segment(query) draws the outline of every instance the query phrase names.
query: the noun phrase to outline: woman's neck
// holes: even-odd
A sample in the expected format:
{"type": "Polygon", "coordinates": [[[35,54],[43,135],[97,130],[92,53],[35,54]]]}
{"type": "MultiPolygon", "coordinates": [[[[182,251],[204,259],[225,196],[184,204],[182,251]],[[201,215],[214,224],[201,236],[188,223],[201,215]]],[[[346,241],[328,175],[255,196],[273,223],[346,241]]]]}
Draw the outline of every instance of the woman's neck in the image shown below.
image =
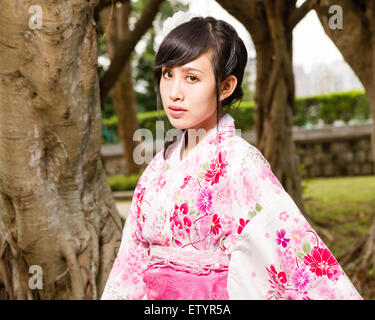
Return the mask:
{"type": "Polygon", "coordinates": [[[198,130],[193,132],[190,137],[191,138],[189,141],[189,129],[186,130],[184,134],[184,145],[183,149],[182,158],[183,159],[188,156],[189,152],[191,152],[200,142],[207,135],[210,130],[214,128],[213,126],[211,129],[207,130],[201,129],[203,130],[198,130]],[[194,140],[195,137],[195,142],[194,140]]]}
{"type": "MultiPolygon", "coordinates": [[[[184,135],[185,142],[182,155],[181,154],[181,159],[184,159],[201,140],[207,135],[209,131],[213,129],[218,125],[216,117],[217,115],[215,112],[213,115],[204,121],[204,123],[199,124],[199,128],[194,127],[185,130],[184,135]],[[192,139],[188,140],[189,133],[190,132],[192,133],[190,137],[192,139]],[[195,137],[195,142],[194,140],[195,137]]],[[[220,121],[223,115],[221,115],[220,121]]]]}

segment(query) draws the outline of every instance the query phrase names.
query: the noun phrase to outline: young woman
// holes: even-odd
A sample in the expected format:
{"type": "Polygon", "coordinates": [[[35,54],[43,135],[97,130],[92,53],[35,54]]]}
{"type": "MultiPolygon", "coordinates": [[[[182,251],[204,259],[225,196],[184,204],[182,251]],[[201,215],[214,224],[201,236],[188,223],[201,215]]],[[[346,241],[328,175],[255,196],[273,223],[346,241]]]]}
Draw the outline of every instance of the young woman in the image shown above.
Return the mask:
{"type": "Polygon", "coordinates": [[[247,60],[246,48],[233,27],[226,22],[209,17],[195,17],[173,29],[162,42],[156,57],[155,75],[158,86],[158,109],[161,102],[172,125],[183,132],[181,139],[167,143],[146,168],[137,185],[123,234],[122,242],[101,299],[362,299],[330,251],[312,228],[273,173],[269,164],[260,151],[236,134],[233,118],[221,110],[242,99],[241,84],[247,60]]]}

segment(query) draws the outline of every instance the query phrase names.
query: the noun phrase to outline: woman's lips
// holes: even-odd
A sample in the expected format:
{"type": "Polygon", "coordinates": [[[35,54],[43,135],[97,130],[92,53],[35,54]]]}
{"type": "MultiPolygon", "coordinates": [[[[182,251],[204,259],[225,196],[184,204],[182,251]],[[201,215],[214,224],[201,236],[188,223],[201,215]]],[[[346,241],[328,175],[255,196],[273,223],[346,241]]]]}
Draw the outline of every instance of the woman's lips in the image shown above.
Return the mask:
{"type": "Polygon", "coordinates": [[[178,118],[182,117],[187,110],[174,110],[170,108],[169,107],[169,111],[172,117],[174,118],[178,118]]]}

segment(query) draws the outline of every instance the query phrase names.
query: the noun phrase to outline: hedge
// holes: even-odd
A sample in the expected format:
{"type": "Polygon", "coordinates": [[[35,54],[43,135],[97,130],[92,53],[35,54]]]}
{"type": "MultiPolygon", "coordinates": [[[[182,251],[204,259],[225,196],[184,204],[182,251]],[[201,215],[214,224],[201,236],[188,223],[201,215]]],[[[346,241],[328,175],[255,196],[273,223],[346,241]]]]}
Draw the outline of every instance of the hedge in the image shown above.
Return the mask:
{"type": "MultiPolygon", "coordinates": [[[[336,120],[341,120],[345,122],[354,121],[360,122],[369,120],[371,117],[370,107],[364,91],[355,91],[322,95],[296,99],[296,113],[293,120],[293,125],[302,127],[317,124],[320,119],[325,124],[331,124],[336,120]]],[[[243,102],[238,106],[232,106],[229,112],[235,121],[236,127],[242,131],[252,130],[254,126],[254,101],[249,102],[243,102]]],[[[103,119],[103,143],[117,143],[119,139],[117,133],[117,116],[110,117],[112,118],[103,119]]],[[[156,122],[159,118],[157,111],[136,114],[141,128],[149,129],[155,138],[156,122]]],[[[160,112],[161,118],[164,122],[164,127],[166,131],[172,127],[163,110],[160,112]]]]}

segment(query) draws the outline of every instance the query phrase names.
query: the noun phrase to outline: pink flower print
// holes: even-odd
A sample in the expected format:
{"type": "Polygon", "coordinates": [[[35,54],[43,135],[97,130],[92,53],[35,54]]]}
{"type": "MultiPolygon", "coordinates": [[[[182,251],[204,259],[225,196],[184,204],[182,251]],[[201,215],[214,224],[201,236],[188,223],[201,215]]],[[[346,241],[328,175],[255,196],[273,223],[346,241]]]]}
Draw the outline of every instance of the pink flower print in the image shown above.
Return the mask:
{"type": "Polygon", "coordinates": [[[303,290],[309,282],[310,278],[308,273],[305,268],[299,268],[301,269],[296,269],[294,273],[292,274],[291,279],[292,282],[294,286],[298,291],[302,292],[303,290]]]}
{"type": "Polygon", "coordinates": [[[297,245],[301,245],[302,240],[304,236],[305,232],[299,228],[295,228],[294,230],[291,230],[290,235],[291,233],[291,238],[292,242],[296,244],[297,245]]]}
{"type": "Polygon", "coordinates": [[[246,221],[242,218],[240,218],[239,221],[240,226],[239,226],[237,231],[239,235],[240,234],[241,234],[244,228],[250,220],[248,218],[246,221]]]}
{"type": "Polygon", "coordinates": [[[171,243],[171,239],[169,237],[165,239],[164,242],[164,246],[170,247],[171,243]]]}
{"type": "Polygon", "coordinates": [[[199,191],[198,196],[196,201],[196,205],[199,211],[204,214],[210,214],[211,212],[210,213],[212,206],[212,192],[207,185],[199,191]]]}
{"type": "Polygon", "coordinates": [[[156,182],[157,186],[156,190],[157,192],[159,191],[165,186],[166,180],[164,180],[164,175],[162,174],[160,174],[157,179],[156,182]]]}
{"type": "Polygon", "coordinates": [[[326,285],[321,285],[320,287],[319,285],[317,292],[321,300],[337,300],[336,294],[335,290],[326,285]]]}
{"type": "Polygon", "coordinates": [[[323,248],[316,246],[314,246],[310,253],[304,256],[304,263],[310,267],[310,271],[314,273],[318,276],[326,276],[332,280],[337,280],[340,273],[338,262],[336,260],[327,248],[323,248]]]}
{"type": "Polygon", "coordinates": [[[281,283],[285,284],[287,281],[287,277],[285,273],[286,272],[279,272],[277,275],[277,276],[279,279],[281,283]]]}
{"type": "Polygon", "coordinates": [[[282,211],[281,213],[280,211],[279,218],[280,220],[287,221],[287,220],[289,216],[286,211],[282,211]]]}
{"type": "Polygon", "coordinates": [[[226,172],[226,167],[228,163],[225,159],[226,152],[219,152],[217,159],[216,159],[210,163],[210,167],[206,172],[204,177],[206,181],[211,182],[211,185],[216,184],[220,181],[219,180],[220,176],[224,176],[227,171],[226,172]]]}
{"type": "Polygon", "coordinates": [[[140,193],[139,191],[136,195],[136,205],[138,216],[139,216],[140,211],[140,207],[142,203],[145,191],[145,187],[141,188],[140,193]]]}
{"type": "Polygon", "coordinates": [[[181,204],[181,205],[179,208],[176,204],[175,207],[175,211],[177,210],[183,214],[186,215],[189,211],[189,207],[187,203],[185,203],[181,204]]]}
{"type": "Polygon", "coordinates": [[[210,137],[209,144],[216,145],[219,143],[220,143],[224,140],[225,136],[225,132],[220,132],[222,131],[218,132],[218,134],[211,138],[210,137]]]}
{"type": "Polygon", "coordinates": [[[184,189],[192,177],[192,176],[189,175],[184,178],[184,182],[182,186],[179,188],[184,189]]]}
{"type": "Polygon", "coordinates": [[[277,238],[276,241],[279,246],[281,244],[284,248],[288,245],[286,244],[291,240],[286,238],[285,237],[286,232],[285,229],[281,229],[280,231],[276,231],[277,238]]]}
{"type": "Polygon", "coordinates": [[[188,234],[190,231],[190,227],[192,226],[192,222],[190,218],[187,216],[186,215],[183,219],[183,223],[186,231],[188,234]]]}
{"type": "Polygon", "coordinates": [[[173,217],[173,222],[172,229],[173,227],[174,226],[178,228],[178,229],[182,229],[184,224],[183,225],[183,220],[181,216],[177,214],[174,214],[173,217]]]}
{"type": "Polygon", "coordinates": [[[270,268],[266,268],[268,272],[269,276],[269,280],[267,281],[271,284],[271,288],[274,290],[269,290],[267,293],[273,296],[277,299],[282,298],[282,297],[286,290],[286,288],[284,284],[287,282],[287,278],[285,272],[277,272],[277,271],[273,265],[270,265],[270,268]]]}
{"type": "Polygon", "coordinates": [[[210,233],[211,232],[215,235],[217,235],[219,232],[220,227],[221,229],[220,219],[219,219],[217,214],[214,214],[211,225],[210,233]]]}
{"type": "Polygon", "coordinates": [[[223,182],[223,180],[222,179],[222,183],[218,184],[216,188],[216,193],[217,191],[216,197],[217,201],[221,204],[231,204],[232,199],[231,196],[231,188],[228,187],[228,183],[223,182]]]}
{"type": "Polygon", "coordinates": [[[175,239],[174,240],[175,244],[179,247],[181,247],[182,244],[179,240],[175,239]]]}
{"type": "Polygon", "coordinates": [[[256,177],[251,175],[251,174],[247,168],[246,168],[242,170],[241,174],[243,182],[243,189],[247,191],[243,193],[244,195],[246,205],[251,206],[253,211],[255,207],[255,202],[259,200],[262,194],[261,193],[261,181],[256,177]]]}
{"type": "Polygon", "coordinates": [[[190,228],[192,224],[190,219],[187,215],[189,211],[188,203],[184,203],[179,206],[175,203],[174,211],[170,219],[171,223],[173,221],[172,225],[172,229],[175,227],[179,228],[177,229],[182,229],[186,227],[190,228]]]}

